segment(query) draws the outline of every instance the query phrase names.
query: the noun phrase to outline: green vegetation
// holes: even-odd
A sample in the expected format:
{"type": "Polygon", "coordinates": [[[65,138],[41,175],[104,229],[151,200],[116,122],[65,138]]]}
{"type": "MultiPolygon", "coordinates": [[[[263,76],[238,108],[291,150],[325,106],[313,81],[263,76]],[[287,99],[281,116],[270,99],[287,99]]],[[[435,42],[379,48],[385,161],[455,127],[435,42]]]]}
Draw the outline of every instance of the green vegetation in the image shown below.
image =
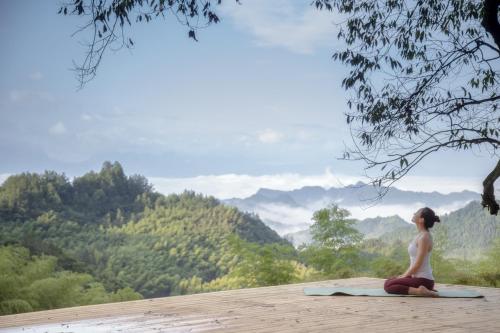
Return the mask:
{"type": "Polygon", "coordinates": [[[106,292],[102,284],[97,282],[91,275],[71,272],[58,269],[57,258],[50,256],[31,256],[28,249],[18,246],[5,246],[0,248],[0,296],[0,314],[7,314],[46,309],[117,301],[141,299],[141,295],[128,288],[120,289],[113,293],[106,292]]]}
{"type": "Polygon", "coordinates": [[[313,224],[310,228],[313,240],[312,244],[306,247],[299,248],[301,251],[301,256],[305,262],[321,272],[325,276],[333,278],[349,277],[355,275],[354,267],[360,267],[359,256],[359,251],[357,247],[363,236],[354,228],[355,220],[346,218],[351,214],[346,210],[342,209],[335,205],[330,205],[329,207],[318,211],[313,215],[313,224]]]}
{"type": "MultiPolygon", "coordinates": [[[[407,240],[393,239],[395,234],[375,239],[366,239],[356,230],[347,210],[331,205],[314,213],[311,229],[313,244],[296,249],[260,221],[258,217],[221,204],[217,199],[186,191],[182,194],[165,196],[156,192],[143,176],[126,176],[119,164],[106,162],[100,172],[91,172],[70,182],[64,175],[48,171],[41,175],[27,173],[10,177],[0,188],[0,314],[6,314],[61,307],[220,290],[359,276],[387,277],[400,274],[408,267],[407,240]]],[[[497,233],[498,219],[488,217],[483,221],[477,218],[482,211],[472,204],[448,216],[448,228],[434,230],[436,245],[432,255],[432,263],[436,279],[440,282],[500,286],[500,239],[497,233]],[[457,246],[447,235],[455,235],[453,214],[465,214],[473,222],[461,225],[470,231],[475,227],[474,234],[466,235],[486,252],[478,259],[471,261],[471,257],[445,258],[445,254],[457,246]]]]}
{"type": "MultiPolygon", "coordinates": [[[[106,162],[99,173],[91,172],[70,182],[65,176],[50,171],[40,175],[27,173],[10,177],[0,188],[0,243],[7,248],[14,246],[32,255],[34,259],[50,256],[52,261],[57,262],[56,271],[66,271],[91,279],[77,282],[84,287],[95,280],[101,284],[103,292],[124,295],[123,290],[131,290],[147,298],[182,294],[201,291],[289,282],[294,275],[295,265],[283,259],[275,259],[277,252],[286,253],[287,258],[297,257],[295,249],[253,215],[243,213],[232,207],[225,206],[213,197],[206,197],[187,191],[179,195],[164,196],[155,192],[143,176],[126,177],[119,163],[106,162]],[[282,272],[278,277],[271,273],[277,268],[282,272]],[[255,259],[262,256],[262,263],[255,259]]],[[[63,302],[49,306],[13,307],[4,313],[69,305],[63,302]]],[[[18,274],[11,266],[0,273],[9,276],[18,274]]],[[[88,304],[76,296],[74,304],[88,304]]],[[[101,297],[103,303],[114,299],[101,297]]]]}
{"type": "MultiPolygon", "coordinates": [[[[495,239],[500,237],[500,218],[489,214],[478,201],[473,201],[457,211],[441,216],[441,223],[437,223],[433,226],[432,232],[435,243],[439,244],[444,256],[449,259],[453,258],[458,259],[476,261],[482,259],[492,245],[495,239]]],[[[415,233],[415,228],[402,227],[386,233],[378,238],[382,240],[386,243],[392,243],[397,240],[401,240],[407,244],[414,237],[415,233]]]]}

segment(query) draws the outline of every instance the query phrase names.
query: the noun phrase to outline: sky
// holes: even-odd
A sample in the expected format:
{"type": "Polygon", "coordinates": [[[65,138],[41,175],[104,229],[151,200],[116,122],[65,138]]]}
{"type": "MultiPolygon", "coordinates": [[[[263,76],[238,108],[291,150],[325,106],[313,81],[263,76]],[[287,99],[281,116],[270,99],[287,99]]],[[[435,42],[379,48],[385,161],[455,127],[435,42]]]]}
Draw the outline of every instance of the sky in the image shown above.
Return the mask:
{"type": "MultiPolygon", "coordinates": [[[[73,178],[91,170],[99,170],[104,161],[119,161],[127,173],[146,175],[160,192],[169,193],[190,189],[224,198],[249,196],[262,187],[287,190],[309,185],[336,187],[364,180],[363,163],[340,160],[345,146],[352,143],[344,115],[348,95],[340,86],[347,69],[330,59],[333,52],[343,46],[336,38],[338,17],[333,13],[319,11],[309,5],[309,1],[287,0],[262,0],[242,1],[242,6],[226,0],[218,9],[222,21],[197,33],[198,43],[188,38],[186,29],[171,16],[146,24],[137,24],[127,31],[134,42],[134,48],[106,52],[96,78],[80,90],[73,70],[73,62],[81,63],[87,49],[81,44],[90,38],[88,33],[73,34],[85,21],[78,17],[57,15],[60,1],[0,1],[0,151],[0,182],[11,174],[55,170],[73,178]]],[[[445,152],[429,157],[396,186],[401,188],[445,193],[467,189],[480,192],[482,180],[497,163],[488,153],[475,150],[464,152],[445,152]]]]}

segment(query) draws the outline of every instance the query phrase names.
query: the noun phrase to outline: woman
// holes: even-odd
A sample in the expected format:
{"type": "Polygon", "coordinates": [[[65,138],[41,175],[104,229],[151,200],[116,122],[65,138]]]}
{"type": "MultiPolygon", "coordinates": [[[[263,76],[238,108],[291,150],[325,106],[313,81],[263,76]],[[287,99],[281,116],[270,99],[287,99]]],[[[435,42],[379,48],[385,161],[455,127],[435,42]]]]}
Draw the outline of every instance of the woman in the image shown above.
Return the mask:
{"type": "Polygon", "coordinates": [[[412,222],[415,223],[419,233],[415,239],[409,245],[408,250],[410,257],[410,266],[405,273],[397,277],[393,277],[386,280],[384,285],[384,289],[387,293],[438,297],[438,293],[433,289],[434,285],[434,278],[432,274],[432,269],[430,265],[430,257],[433,244],[431,235],[429,229],[432,228],[435,222],[441,222],[432,209],[425,207],[417,211],[412,218],[412,222]]]}

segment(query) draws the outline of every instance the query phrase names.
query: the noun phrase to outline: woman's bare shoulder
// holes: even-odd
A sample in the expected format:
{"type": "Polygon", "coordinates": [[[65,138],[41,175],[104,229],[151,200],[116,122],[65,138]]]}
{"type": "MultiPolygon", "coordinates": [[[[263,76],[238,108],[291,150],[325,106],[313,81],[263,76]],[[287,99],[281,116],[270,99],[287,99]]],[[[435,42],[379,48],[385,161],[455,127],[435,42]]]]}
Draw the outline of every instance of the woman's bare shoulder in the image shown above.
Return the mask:
{"type": "Polygon", "coordinates": [[[430,232],[431,231],[425,231],[421,234],[423,234],[423,237],[432,238],[432,236],[430,232]]]}
{"type": "Polygon", "coordinates": [[[429,251],[432,249],[433,245],[433,241],[430,232],[423,232],[419,239],[418,238],[418,243],[419,243],[425,247],[428,247],[429,251]]]}
{"type": "Polygon", "coordinates": [[[422,232],[418,240],[420,242],[425,242],[427,243],[432,242],[432,237],[430,233],[431,232],[422,232]]]}

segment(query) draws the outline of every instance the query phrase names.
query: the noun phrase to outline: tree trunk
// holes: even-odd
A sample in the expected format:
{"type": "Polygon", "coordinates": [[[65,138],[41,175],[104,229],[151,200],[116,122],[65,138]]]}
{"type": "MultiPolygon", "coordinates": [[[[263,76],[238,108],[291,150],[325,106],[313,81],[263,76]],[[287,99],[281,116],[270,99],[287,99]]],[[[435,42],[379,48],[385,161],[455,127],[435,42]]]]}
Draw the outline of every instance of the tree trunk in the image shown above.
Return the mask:
{"type": "Polygon", "coordinates": [[[500,159],[496,166],[492,171],[485,179],[483,182],[483,186],[482,203],[483,207],[488,207],[491,215],[497,215],[499,208],[499,204],[496,202],[494,192],[494,184],[496,179],[500,177],[500,159]]]}
{"type": "Polygon", "coordinates": [[[500,0],[484,0],[483,5],[484,3],[484,7],[483,18],[481,24],[487,32],[491,34],[498,48],[500,49],[500,24],[498,18],[498,9],[500,5],[500,0]]]}

